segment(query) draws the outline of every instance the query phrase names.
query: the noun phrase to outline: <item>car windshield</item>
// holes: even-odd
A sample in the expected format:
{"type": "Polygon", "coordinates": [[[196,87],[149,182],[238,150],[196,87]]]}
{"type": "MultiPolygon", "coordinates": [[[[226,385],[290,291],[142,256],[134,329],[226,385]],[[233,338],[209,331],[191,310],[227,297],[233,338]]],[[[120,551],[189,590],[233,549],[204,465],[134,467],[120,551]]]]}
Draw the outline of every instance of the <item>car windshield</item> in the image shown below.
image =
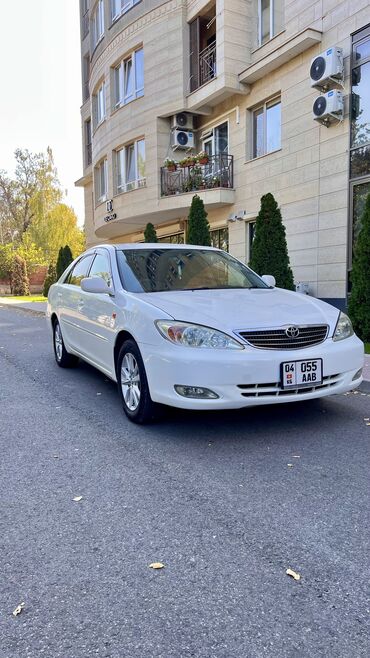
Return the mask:
{"type": "Polygon", "coordinates": [[[117,250],[117,258],[122,284],[126,291],[139,293],[144,292],[183,291],[188,290],[251,288],[269,288],[266,284],[251,270],[225,252],[207,249],[199,249],[179,248],[167,249],[159,248],[117,250]]]}

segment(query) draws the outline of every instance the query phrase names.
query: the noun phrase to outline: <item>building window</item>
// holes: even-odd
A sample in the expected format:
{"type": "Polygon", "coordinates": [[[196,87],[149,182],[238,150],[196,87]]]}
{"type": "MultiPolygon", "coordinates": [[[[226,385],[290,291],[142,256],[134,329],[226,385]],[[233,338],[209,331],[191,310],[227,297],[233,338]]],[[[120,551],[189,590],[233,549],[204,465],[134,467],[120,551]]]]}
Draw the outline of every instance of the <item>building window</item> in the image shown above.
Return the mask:
{"type": "Polygon", "coordinates": [[[281,149],[281,99],[279,98],[268,102],[253,111],[253,158],[259,157],[277,150],[281,149]]]}
{"type": "Polygon", "coordinates": [[[87,55],[83,57],[83,102],[87,101],[89,97],[89,88],[90,66],[90,57],[91,56],[87,55]]]}
{"type": "Polygon", "coordinates": [[[142,0],[111,0],[111,18],[112,22],[118,19],[119,17],[141,1],[142,0]]]}
{"type": "Polygon", "coordinates": [[[258,23],[259,45],[262,45],[266,43],[273,37],[282,31],[284,23],[283,8],[283,0],[258,0],[258,23]]]}
{"type": "Polygon", "coordinates": [[[146,182],[145,175],[145,139],[140,139],[116,151],[115,157],[116,163],[116,192],[119,193],[125,192],[145,186],[146,182]]]}
{"type": "Polygon", "coordinates": [[[216,229],[210,231],[211,243],[212,247],[221,249],[228,252],[229,247],[229,243],[228,228],[226,227],[224,228],[216,229]]]}
{"type": "Polygon", "coordinates": [[[91,125],[91,121],[90,119],[85,122],[85,166],[89,166],[91,164],[92,160],[92,138],[91,125]]]}
{"type": "Polygon", "coordinates": [[[248,258],[248,262],[250,262],[252,256],[253,240],[254,242],[255,232],[256,223],[255,221],[251,221],[247,223],[247,235],[248,255],[247,253],[248,258]]]}
{"type": "Polygon", "coordinates": [[[370,26],[353,35],[352,60],[351,117],[351,131],[350,166],[351,228],[350,243],[353,247],[349,251],[349,266],[351,270],[353,250],[361,228],[361,220],[367,196],[370,192],[370,26]]]}
{"type": "Polygon", "coordinates": [[[119,107],[143,95],[144,93],[144,59],[143,48],[135,51],[127,58],[120,62],[118,66],[114,68],[114,104],[115,108],[119,107]]]}
{"type": "Polygon", "coordinates": [[[214,2],[209,8],[205,15],[199,16],[189,23],[189,50],[190,60],[189,62],[190,76],[189,82],[190,92],[194,91],[205,84],[209,82],[217,76],[217,56],[216,33],[216,3],[214,2]]]}
{"type": "Polygon", "coordinates": [[[184,244],[185,240],[183,231],[178,233],[158,238],[158,242],[161,243],[180,244],[184,244]]]}
{"type": "Polygon", "coordinates": [[[89,0],[83,0],[82,3],[82,37],[83,39],[88,35],[89,31],[89,0]]]}
{"type": "Polygon", "coordinates": [[[94,130],[103,122],[106,117],[105,89],[105,84],[104,81],[93,96],[93,122],[94,130]]]}
{"type": "Polygon", "coordinates": [[[96,4],[92,14],[91,21],[92,47],[93,51],[97,45],[104,35],[104,0],[98,0],[97,4],[96,4]]]}
{"type": "Polygon", "coordinates": [[[107,196],[108,184],[108,164],[107,159],[103,159],[95,169],[95,190],[96,200],[97,204],[101,203],[106,200],[107,196]]]}

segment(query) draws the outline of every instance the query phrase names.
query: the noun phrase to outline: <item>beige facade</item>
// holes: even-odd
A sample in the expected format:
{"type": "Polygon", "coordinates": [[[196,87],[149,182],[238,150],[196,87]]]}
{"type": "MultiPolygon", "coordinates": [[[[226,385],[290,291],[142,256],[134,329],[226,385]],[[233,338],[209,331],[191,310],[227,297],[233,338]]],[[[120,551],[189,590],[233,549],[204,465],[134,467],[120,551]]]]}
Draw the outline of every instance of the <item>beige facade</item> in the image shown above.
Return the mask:
{"type": "Polygon", "coordinates": [[[248,263],[254,223],[263,193],[272,192],[281,208],[295,282],[307,282],[311,294],[345,304],[351,240],[351,201],[349,177],[351,67],[352,35],[370,24],[370,0],[277,0],[263,3],[259,0],[143,0],[135,2],[102,0],[89,6],[86,0],[81,0],[81,43],[84,102],[81,109],[84,149],[84,173],[78,184],[85,186],[85,227],[88,245],[104,242],[133,242],[142,240],[146,222],[154,223],[159,237],[182,235],[192,197],[196,192],[204,199],[211,227],[223,245],[227,235],[229,252],[248,263]],[[310,86],[311,59],[333,46],[344,49],[344,119],[327,127],[313,120],[312,105],[321,92],[310,86]],[[173,116],[186,111],[193,119],[194,150],[173,149],[173,116]],[[165,158],[179,159],[206,148],[211,161],[196,170],[178,168],[174,174],[162,169],[165,158]],[[189,171],[192,177],[192,190],[188,186],[189,171]]]}

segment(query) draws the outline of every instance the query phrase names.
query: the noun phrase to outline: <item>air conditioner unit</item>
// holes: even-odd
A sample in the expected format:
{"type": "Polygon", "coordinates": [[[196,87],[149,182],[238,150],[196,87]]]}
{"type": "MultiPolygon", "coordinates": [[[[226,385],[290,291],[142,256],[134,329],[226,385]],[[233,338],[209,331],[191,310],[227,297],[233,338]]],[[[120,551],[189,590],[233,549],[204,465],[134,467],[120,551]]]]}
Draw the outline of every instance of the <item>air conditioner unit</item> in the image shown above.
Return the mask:
{"type": "Polygon", "coordinates": [[[184,149],[193,149],[195,145],[195,137],[193,132],[186,130],[180,130],[174,129],[171,134],[171,142],[172,148],[177,149],[175,148],[184,149]]]}
{"type": "Polygon", "coordinates": [[[323,90],[331,89],[331,87],[339,84],[343,86],[344,73],[343,62],[343,49],[335,46],[328,49],[312,60],[310,71],[311,86],[323,90]]]}
{"type": "Polygon", "coordinates": [[[194,126],[194,119],[193,115],[186,112],[180,112],[172,117],[172,129],[176,129],[193,130],[194,126]]]}
{"type": "Polygon", "coordinates": [[[313,105],[313,119],[325,125],[343,120],[343,93],[337,90],[332,90],[324,94],[323,94],[316,98],[313,105]]]}

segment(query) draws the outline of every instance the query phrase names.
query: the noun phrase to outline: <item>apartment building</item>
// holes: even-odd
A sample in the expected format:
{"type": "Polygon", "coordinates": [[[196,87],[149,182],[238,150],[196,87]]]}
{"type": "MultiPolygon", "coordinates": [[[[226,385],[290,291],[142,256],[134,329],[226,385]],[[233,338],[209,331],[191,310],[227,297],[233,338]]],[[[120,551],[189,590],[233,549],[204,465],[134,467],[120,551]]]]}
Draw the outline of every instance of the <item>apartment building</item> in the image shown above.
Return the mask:
{"type": "Polygon", "coordinates": [[[161,241],[181,243],[185,240],[187,217],[192,197],[196,192],[205,201],[213,243],[248,263],[253,245],[254,225],[262,194],[272,192],[281,208],[295,282],[306,283],[310,293],[344,308],[346,303],[353,248],[366,195],[370,192],[370,0],[89,0],[80,0],[81,28],[83,175],[77,183],[85,188],[85,227],[88,245],[104,242],[140,242],[147,222],[153,222],[161,241]],[[203,150],[207,157],[172,167],[163,166],[166,159],[179,162],[203,150]]]}

